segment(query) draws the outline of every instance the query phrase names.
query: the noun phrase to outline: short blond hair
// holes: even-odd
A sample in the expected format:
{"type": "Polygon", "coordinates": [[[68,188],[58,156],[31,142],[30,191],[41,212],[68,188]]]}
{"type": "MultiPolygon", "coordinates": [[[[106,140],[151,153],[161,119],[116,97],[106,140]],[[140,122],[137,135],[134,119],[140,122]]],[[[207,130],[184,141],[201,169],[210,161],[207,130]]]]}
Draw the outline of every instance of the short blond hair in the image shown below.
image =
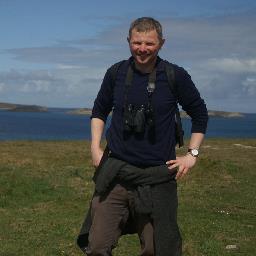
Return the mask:
{"type": "Polygon", "coordinates": [[[162,27],[159,21],[158,21],[151,17],[142,17],[133,21],[130,26],[129,33],[129,38],[131,38],[131,34],[133,29],[134,29],[138,32],[148,32],[154,30],[156,30],[159,39],[162,40],[163,38],[162,27]]]}

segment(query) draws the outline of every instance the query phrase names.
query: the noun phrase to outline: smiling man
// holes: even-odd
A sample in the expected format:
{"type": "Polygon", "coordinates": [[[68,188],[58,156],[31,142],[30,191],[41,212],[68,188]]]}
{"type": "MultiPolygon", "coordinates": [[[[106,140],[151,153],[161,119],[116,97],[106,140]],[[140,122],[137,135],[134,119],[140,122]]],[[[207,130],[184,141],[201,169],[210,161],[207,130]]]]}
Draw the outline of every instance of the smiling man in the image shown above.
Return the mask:
{"type": "Polygon", "coordinates": [[[129,32],[128,41],[132,57],[128,59],[115,64],[107,70],[93,108],[91,119],[91,130],[92,138],[91,145],[92,163],[97,168],[94,176],[95,186],[95,192],[91,202],[90,208],[78,238],[78,244],[84,253],[91,256],[102,255],[112,255],[112,250],[116,246],[120,236],[127,233],[137,233],[140,239],[142,256],[177,256],[182,254],[182,247],[181,238],[177,222],[177,180],[187,174],[196,162],[206,129],[208,117],[205,104],[189,75],[184,69],[161,59],[158,55],[164,43],[161,24],[153,18],[143,17],[132,22],[129,32]],[[190,115],[192,123],[191,134],[187,154],[176,158],[175,147],[178,141],[182,145],[181,128],[177,128],[177,101],[181,104],[182,108],[190,115]],[[113,112],[110,126],[106,132],[107,146],[104,153],[100,145],[107,117],[111,111],[113,112]]]}
{"type": "Polygon", "coordinates": [[[150,73],[153,69],[156,63],[159,50],[160,50],[164,43],[164,38],[163,40],[161,33],[159,36],[156,30],[157,29],[146,31],[142,31],[134,29],[132,29],[131,31],[130,29],[129,37],[127,38],[130,48],[131,53],[134,59],[135,65],[139,71],[140,70],[143,73],[150,73]]]}

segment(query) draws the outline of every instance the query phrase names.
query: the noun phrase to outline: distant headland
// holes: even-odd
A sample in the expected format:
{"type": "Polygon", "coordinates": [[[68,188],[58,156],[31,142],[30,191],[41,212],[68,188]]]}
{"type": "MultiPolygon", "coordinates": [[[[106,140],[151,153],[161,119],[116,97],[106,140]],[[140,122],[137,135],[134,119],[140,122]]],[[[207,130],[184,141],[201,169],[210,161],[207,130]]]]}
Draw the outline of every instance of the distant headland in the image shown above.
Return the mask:
{"type": "Polygon", "coordinates": [[[0,109],[3,109],[14,112],[46,112],[49,110],[45,107],[36,105],[24,105],[20,104],[4,103],[0,103],[0,109]]]}

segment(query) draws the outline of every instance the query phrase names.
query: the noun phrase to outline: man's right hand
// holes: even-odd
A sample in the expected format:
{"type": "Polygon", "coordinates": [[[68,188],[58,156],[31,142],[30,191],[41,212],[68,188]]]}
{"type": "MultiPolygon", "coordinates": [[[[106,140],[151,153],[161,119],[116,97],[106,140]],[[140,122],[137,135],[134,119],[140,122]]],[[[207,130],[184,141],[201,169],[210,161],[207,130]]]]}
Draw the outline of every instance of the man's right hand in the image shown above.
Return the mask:
{"type": "Polygon", "coordinates": [[[93,166],[96,168],[98,167],[103,155],[103,150],[99,147],[93,147],[91,148],[92,162],[93,166]]]}

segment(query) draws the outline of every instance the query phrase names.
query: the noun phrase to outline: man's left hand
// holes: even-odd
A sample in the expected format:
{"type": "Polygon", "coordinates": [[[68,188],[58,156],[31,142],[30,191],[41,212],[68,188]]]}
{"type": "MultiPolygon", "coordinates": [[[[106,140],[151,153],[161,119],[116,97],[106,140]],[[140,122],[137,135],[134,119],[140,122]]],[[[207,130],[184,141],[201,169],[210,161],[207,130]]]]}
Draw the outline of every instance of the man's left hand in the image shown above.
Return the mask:
{"type": "Polygon", "coordinates": [[[167,165],[170,170],[174,168],[178,167],[178,171],[176,175],[176,179],[182,178],[182,177],[186,175],[189,170],[196,164],[196,157],[195,157],[190,154],[186,154],[185,156],[177,157],[176,156],[176,160],[170,160],[166,162],[167,165]]]}

